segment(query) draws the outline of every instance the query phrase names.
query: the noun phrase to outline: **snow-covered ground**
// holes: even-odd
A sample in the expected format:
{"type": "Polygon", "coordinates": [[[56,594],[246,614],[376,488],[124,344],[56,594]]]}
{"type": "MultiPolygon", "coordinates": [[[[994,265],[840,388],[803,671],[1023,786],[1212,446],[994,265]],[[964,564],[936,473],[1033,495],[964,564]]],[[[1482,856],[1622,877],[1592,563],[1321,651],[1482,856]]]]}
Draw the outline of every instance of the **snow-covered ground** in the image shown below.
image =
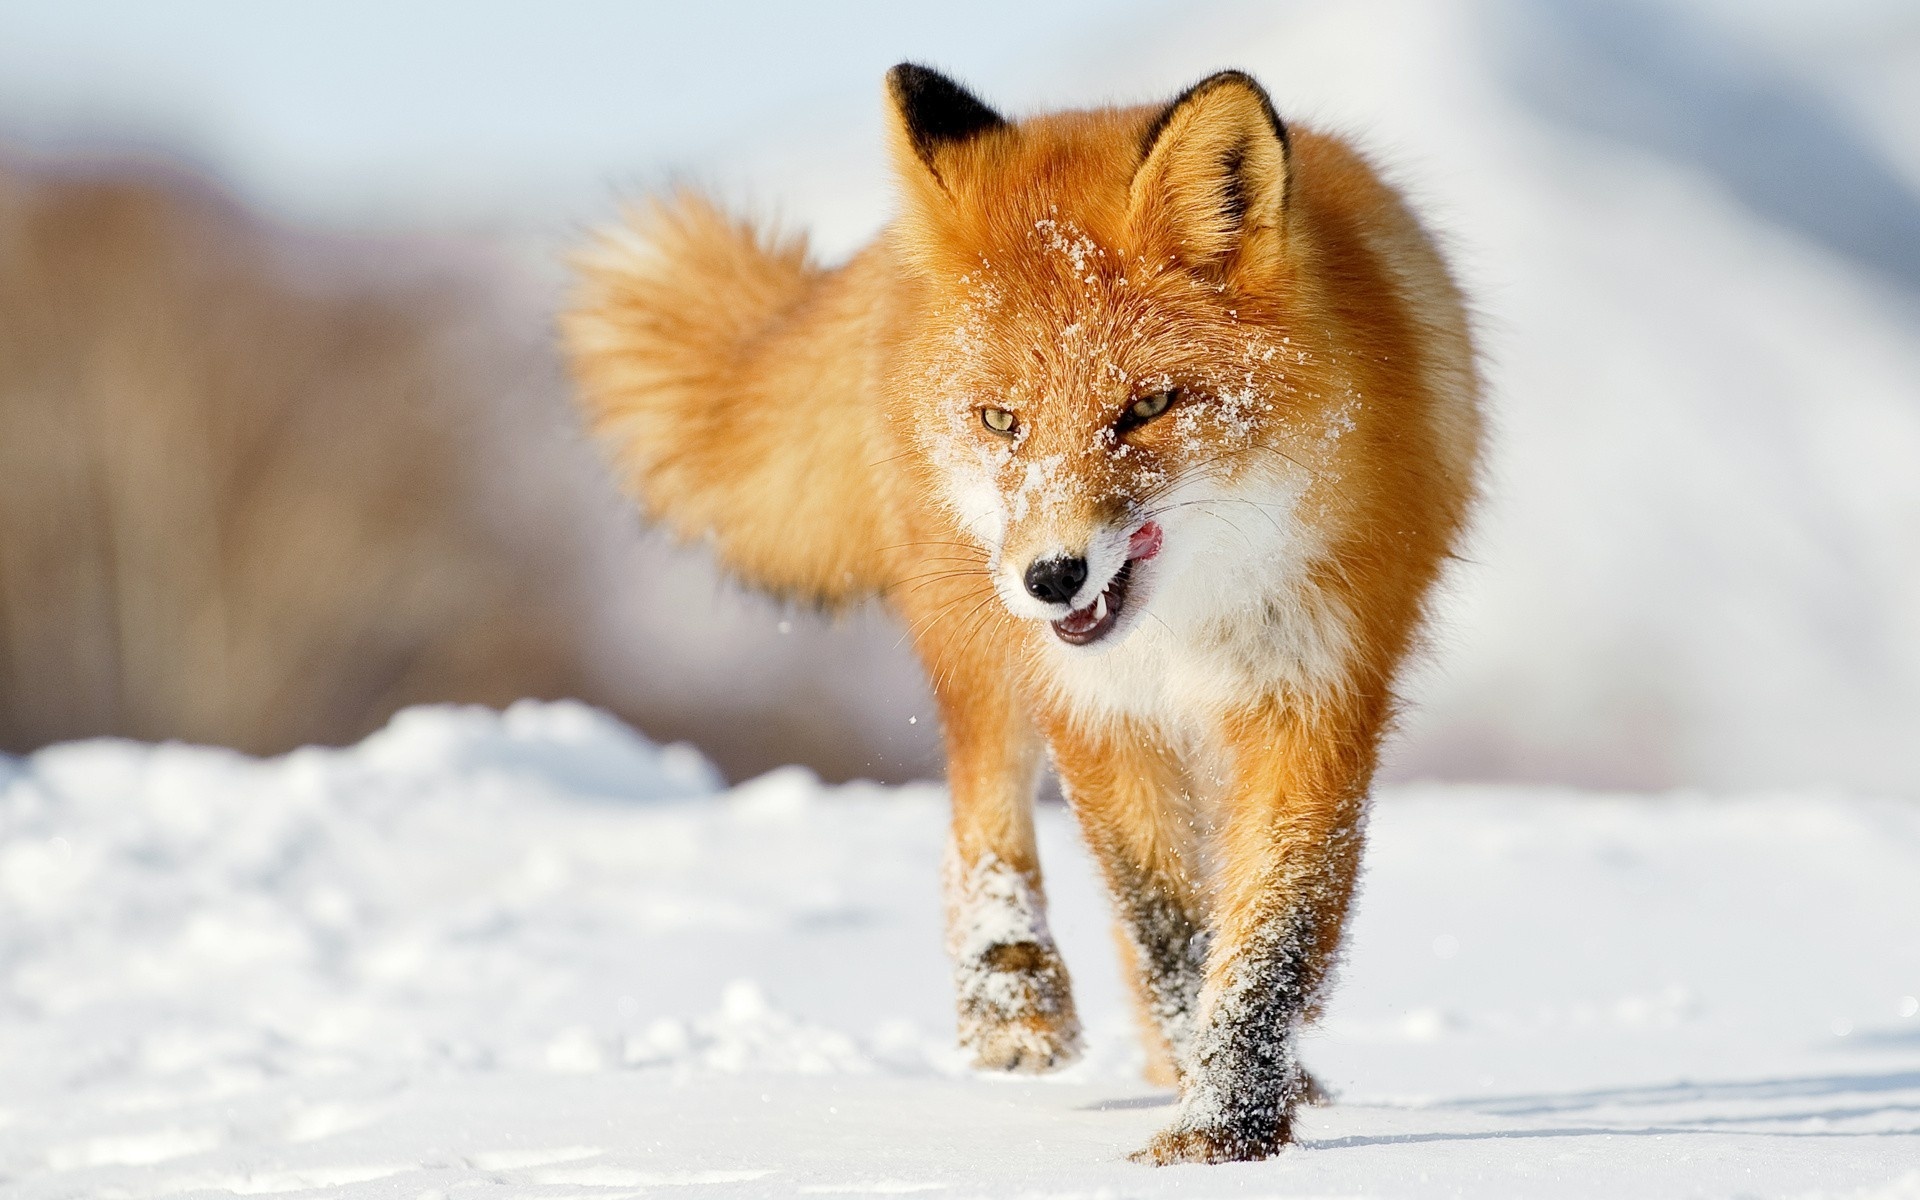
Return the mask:
{"type": "Polygon", "coordinates": [[[1122,1161],[1168,1115],[1168,1096],[1140,1083],[1100,899],[1064,811],[1044,808],[1040,827],[1058,928],[1092,1033],[1088,1058],[1054,1079],[1013,1081],[971,1074],[953,1053],[935,882],[945,814],[938,788],[825,787],[793,768],[724,792],[694,751],[659,748],[583,706],[522,704],[508,711],[413,709],[359,747],[258,761],[211,749],[94,741],[0,762],[0,1189],[9,1198],[186,1196],[331,1190],[344,1196],[953,1195],[1920,1196],[1920,807],[1836,794],[1626,796],[1460,786],[1394,788],[1381,796],[1348,968],[1308,1061],[1340,1098],[1304,1119],[1301,1146],[1261,1165],[1153,1170],[1122,1161]]]}

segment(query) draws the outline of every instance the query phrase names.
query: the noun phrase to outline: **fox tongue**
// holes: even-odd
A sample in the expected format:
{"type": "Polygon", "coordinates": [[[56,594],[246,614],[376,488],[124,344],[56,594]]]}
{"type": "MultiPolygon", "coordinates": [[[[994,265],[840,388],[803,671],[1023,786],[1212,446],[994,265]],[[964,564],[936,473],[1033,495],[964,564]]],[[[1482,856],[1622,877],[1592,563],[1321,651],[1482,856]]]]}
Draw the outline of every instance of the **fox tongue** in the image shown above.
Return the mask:
{"type": "Polygon", "coordinates": [[[1147,521],[1130,536],[1127,556],[1130,561],[1142,561],[1150,559],[1159,553],[1163,540],[1163,530],[1155,521],[1147,521]]]}

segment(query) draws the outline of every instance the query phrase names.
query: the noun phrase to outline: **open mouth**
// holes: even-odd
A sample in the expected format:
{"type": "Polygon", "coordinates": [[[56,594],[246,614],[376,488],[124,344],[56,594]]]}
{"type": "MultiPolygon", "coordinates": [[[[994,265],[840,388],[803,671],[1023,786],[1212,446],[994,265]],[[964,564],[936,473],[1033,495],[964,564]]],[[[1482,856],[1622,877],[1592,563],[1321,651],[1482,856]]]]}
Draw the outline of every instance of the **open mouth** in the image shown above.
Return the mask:
{"type": "Polygon", "coordinates": [[[1156,523],[1148,522],[1133,534],[1129,542],[1127,559],[1091,605],[1070,612],[1064,617],[1051,623],[1052,630],[1061,641],[1071,645],[1087,645],[1098,641],[1114,629],[1125,607],[1134,566],[1155,556],[1161,548],[1162,532],[1156,523]]]}
{"type": "Polygon", "coordinates": [[[1097,641],[1111,631],[1124,607],[1133,563],[1130,558],[1121,568],[1092,604],[1051,623],[1051,627],[1059,639],[1073,645],[1085,645],[1097,641]]]}

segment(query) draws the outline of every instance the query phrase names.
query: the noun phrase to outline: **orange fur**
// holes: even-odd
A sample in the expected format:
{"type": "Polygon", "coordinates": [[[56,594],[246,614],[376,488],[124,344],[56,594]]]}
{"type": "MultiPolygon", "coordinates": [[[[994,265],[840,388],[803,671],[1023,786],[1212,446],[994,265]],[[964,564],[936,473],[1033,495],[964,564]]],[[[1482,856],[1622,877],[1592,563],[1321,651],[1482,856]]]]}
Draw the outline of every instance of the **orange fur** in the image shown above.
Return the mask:
{"type": "Polygon", "coordinates": [[[586,410],[649,512],[687,537],[710,539],[722,562],[752,585],[835,604],[881,595],[905,618],[942,710],[954,814],[948,897],[964,1037],[983,1065],[1036,1070],[1073,1056],[1079,1043],[1067,976],[1048,933],[1029,808],[1043,739],[1112,892],[1149,1039],[1182,1080],[1180,1114],[1142,1155],[1152,1162],[1263,1157],[1290,1140],[1293,1109],[1312,1087],[1293,1052],[1293,1030],[1315,1012],[1338,948],[1360,854],[1366,796],[1399,665],[1414,645],[1426,596],[1466,519],[1479,452],[1478,386],[1463,305],[1434,247],[1399,197],[1341,140],[1281,125],[1259,85],[1235,71],[1212,76],[1167,106],[1057,114],[1008,123],[941,76],[904,66],[889,76],[902,209],[883,237],[836,270],[808,266],[798,243],[773,245],[686,195],[647,206],[581,260],[581,289],[563,324],[586,410]]]}

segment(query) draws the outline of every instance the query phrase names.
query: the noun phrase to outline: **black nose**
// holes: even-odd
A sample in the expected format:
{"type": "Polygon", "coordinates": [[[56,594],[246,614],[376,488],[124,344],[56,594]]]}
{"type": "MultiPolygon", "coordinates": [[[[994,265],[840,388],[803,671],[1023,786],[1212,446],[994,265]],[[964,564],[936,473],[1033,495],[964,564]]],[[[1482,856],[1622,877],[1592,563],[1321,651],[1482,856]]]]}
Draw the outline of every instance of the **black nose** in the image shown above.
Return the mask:
{"type": "Polygon", "coordinates": [[[1041,600],[1054,603],[1068,603],[1087,578],[1088,570],[1086,559],[1078,557],[1056,557],[1036,561],[1029,566],[1024,577],[1025,586],[1032,595],[1041,600]]]}

